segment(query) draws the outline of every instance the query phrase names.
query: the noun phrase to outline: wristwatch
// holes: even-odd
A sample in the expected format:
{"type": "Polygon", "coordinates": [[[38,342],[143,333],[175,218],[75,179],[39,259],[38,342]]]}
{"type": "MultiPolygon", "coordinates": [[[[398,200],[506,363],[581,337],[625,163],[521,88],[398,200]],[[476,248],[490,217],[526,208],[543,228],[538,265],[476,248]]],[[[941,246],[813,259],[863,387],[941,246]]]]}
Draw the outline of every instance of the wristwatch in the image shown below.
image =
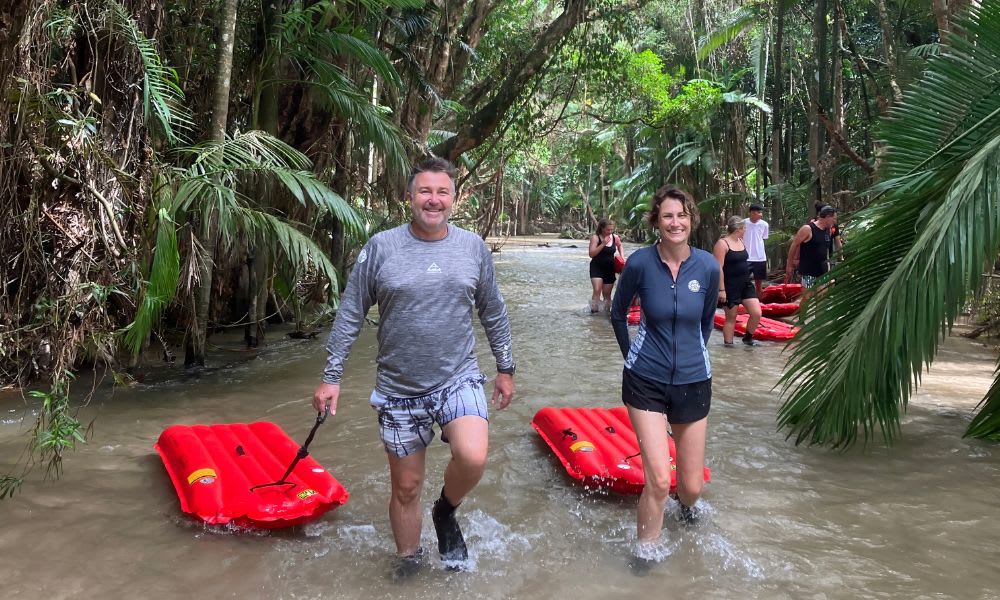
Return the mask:
{"type": "Polygon", "coordinates": [[[497,372],[501,374],[514,375],[516,370],[516,364],[512,363],[509,367],[505,368],[497,367],[497,372]]]}

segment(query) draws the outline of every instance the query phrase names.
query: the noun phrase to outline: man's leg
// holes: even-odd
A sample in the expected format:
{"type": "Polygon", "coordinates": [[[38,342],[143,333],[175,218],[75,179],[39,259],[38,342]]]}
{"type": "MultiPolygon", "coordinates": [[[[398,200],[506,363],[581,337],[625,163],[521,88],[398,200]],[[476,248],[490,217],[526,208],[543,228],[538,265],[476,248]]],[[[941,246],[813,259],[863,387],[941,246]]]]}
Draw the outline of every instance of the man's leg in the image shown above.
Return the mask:
{"type": "Polygon", "coordinates": [[[480,416],[467,415],[452,420],[443,427],[443,439],[448,439],[453,457],[446,468],[441,496],[434,504],[432,515],[439,544],[439,551],[443,560],[450,561],[465,561],[468,556],[467,548],[459,525],[455,517],[455,511],[464,498],[478,483],[484,473],[488,448],[488,421],[480,416]]]}
{"type": "Polygon", "coordinates": [[[412,556],[417,553],[419,546],[422,516],[421,493],[424,477],[426,452],[422,450],[403,457],[398,457],[388,454],[391,480],[391,494],[389,506],[390,522],[399,556],[412,556]]]}
{"type": "Polygon", "coordinates": [[[488,449],[488,421],[482,417],[469,415],[457,418],[443,427],[443,437],[449,441],[452,457],[446,468],[444,479],[444,495],[451,505],[457,506],[478,483],[484,473],[488,449]]]}

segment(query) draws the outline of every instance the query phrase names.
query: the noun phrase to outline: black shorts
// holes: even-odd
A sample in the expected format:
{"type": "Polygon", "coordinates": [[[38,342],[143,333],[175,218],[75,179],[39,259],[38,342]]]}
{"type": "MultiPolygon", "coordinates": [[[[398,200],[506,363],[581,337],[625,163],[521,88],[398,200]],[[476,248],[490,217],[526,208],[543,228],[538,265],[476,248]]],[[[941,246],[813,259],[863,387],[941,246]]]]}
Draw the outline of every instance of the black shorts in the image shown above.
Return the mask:
{"type": "Polygon", "coordinates": [[[725,282],[726,296],[726,308],[732,308],[740,304],[746,299],[757,299],[756,289],[752,280],[748,278],[741,283],[737,280],[732,282],[728,280],[725,282]]]}
{"type": "Polygon", "coordinates": [[[614,261],[598,262],[592,260],[589,268],[590,278],[601,278],[604,284],[613,284],[616,280],[616,276],[614,268],[614,261]]]}
{"type": "Polygon", "coordinates": [[[760,262],[749,261],[748,264],[754,280],[761,281],[766,280],[767,276],[766,261],[758,261],[760,262]]]}
{"type": "Polygon", "coordinates": [[[625,405],[642,410],[664,413],[671,424],[684,424],[696,422],[707,417],[710,409],[712,390],[710,378],[700,382],[678,385],[665,384],[645,379],[626,368],[623,372],[622,383],[622,400],[625,405]]]}

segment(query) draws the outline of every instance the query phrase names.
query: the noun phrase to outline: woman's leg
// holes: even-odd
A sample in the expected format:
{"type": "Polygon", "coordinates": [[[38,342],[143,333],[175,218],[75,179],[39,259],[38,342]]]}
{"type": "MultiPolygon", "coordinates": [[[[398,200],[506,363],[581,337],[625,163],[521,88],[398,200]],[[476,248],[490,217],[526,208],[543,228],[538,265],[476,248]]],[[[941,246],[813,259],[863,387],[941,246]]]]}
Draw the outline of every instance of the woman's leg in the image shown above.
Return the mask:
{"type": "Polygon", "coordinates": [[[602,288],[602,292],[604,303],[604,307],[606,312],[610,314],[612,297],[612,293],[614,285],[614,282],[610,283],[603,283],[602,288]]]}
{"type": "Polygon", "coordinates": [[[726,344],[733,344],[737,312],[737,306],[725,307],[725,317],[726,317],[723,329],[723,339],[726,344]]]}
{"type": "Polygon", "coordinates": [[[598,312],[600,304],[600,297],[603,287],[603,278],[599,277],[591,277],[592,289],[592,297],[589,304],[591,313],[595,313],[598,312]]]}
{"type": "Polygon", "coordinates": [[[680,502],[687,507],[693,506],[698,499],[704,487],[704,463],[707,428],[707,417],[695,422],[686,424],[672,424],[671,428],[676,446],[677,490],[680,502]]]}
{"type": "Polygon", "coordinates": [[[640,544],[651,544],[657,541],[662,530],[664,509],[668,500],[671,482],[671,472],[667,426],[665,415],[657,412],[641,410],[627,405],[628,412],[639,443],[643,466],[645,482],[639,501],[637,515],[637,537],[640,544]]]}
{"type": "Polygon", "coordinates": [[[757,328],[761,320],[762,312],[759,300],[756,298],[747,298],[743,300],[743,304],[746,309],[749,316],[747,324],[747,333],[752,334],[757,328]]]}

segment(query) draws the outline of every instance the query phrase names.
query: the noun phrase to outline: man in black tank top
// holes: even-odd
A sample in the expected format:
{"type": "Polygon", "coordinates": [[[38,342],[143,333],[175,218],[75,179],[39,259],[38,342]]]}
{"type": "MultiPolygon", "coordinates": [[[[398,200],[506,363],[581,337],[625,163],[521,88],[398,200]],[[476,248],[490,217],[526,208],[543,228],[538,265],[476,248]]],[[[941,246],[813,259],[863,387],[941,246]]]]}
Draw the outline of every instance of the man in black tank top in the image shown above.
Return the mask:
{"type": "Polygon", "coordinates": [[[830,231],[836,220],[836,209],[831,206],[827,205],[821,208],[815,221],[803,225],[798,231],[793,239],[789,250],[786,268],[786,282],[790,281],[796,269],[801,274],[803,287],[812,288],[815,284],[817,279],[828,271],[828,251],[830,244],[830,231]]]}

